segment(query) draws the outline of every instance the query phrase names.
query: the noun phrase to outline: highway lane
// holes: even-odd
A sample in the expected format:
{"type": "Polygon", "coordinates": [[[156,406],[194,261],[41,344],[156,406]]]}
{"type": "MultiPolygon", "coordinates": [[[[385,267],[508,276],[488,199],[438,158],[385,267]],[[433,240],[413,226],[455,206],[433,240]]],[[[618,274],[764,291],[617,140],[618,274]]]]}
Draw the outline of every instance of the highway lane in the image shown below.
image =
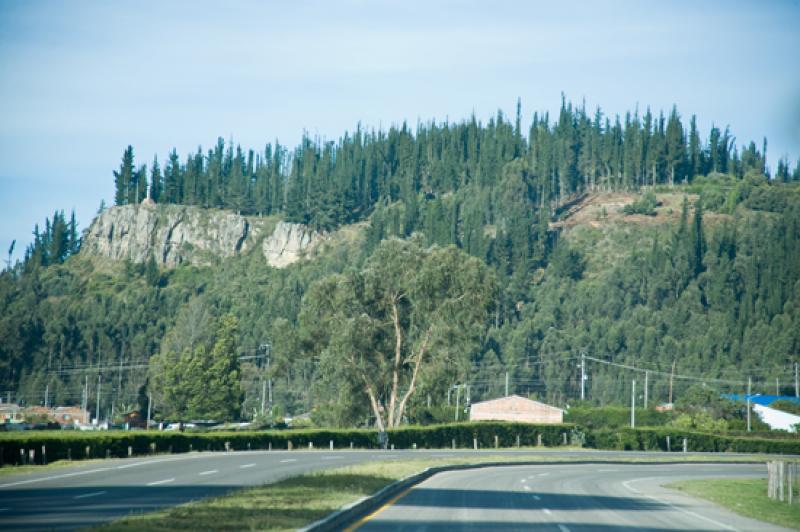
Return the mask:
{"type": "Polygon", "coordinates": [[[596,532],[610,530],[622,531],[713,530],[771,531],[785,529],[742,517],[708,502],[692,498],[661,486],[680,479],[722,477],[764,477],[766,473],[764,465],[728,464],[581,464],[575,465],[510,466],[473,469],[440,473],[413,487],[354,527],[360,532],[401,530],[437,532],[447,530],[491,531],[502,530],[542,530],[558,532],[596,532]]]}
{"type": "MultiPolygon", "coordinates": [[[[316,470],[380,460],[461,456],[511,455],[535,457],[544,455],[553,460],[574,458],[607,460],[619,457],[666,457],[665,453],[621,453],[605,451],[509,450],[469,451],[465,450],[341,451],[316,450],[312,451],[263,451],[205,452],[100,461],[34,473],[0,477],[0,530],[15,530],[71,529],[105,522],[134,512],[139,513],[219,494],[241,487],[257,485],[316,470]]],[[[705,455],[712,460],[715,455],[705,455]]]]}
{"type": "Polygon", "coordinates": [[[30,475],[11,475],[0,480],[0,530],[17,530],[71,529],[106,522],[133,512],[140,513],[205,497],[219,495],[240,487],[258,485],[311,471],[359,463],[369,460],[392,459],[377,451],[371,453],[306,451],[246,451],[225,453],[195,453],[160,457],[102,461],[72,468],[53,469],[48,472],[30,475]]]}

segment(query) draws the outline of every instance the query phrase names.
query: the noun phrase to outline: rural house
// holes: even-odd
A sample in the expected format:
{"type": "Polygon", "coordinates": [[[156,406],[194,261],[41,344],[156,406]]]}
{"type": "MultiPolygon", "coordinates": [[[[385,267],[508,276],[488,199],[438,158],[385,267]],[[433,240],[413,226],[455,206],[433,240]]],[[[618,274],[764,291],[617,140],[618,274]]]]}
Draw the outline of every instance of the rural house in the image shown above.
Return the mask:
{"type": "Polygon", "coordinates": [[[472,404],[470,411],[470,421],[482,420],[505,421],[532,423],[563,423],[563,411],[562,409],[516,395],[504,397],[472,404]]]}

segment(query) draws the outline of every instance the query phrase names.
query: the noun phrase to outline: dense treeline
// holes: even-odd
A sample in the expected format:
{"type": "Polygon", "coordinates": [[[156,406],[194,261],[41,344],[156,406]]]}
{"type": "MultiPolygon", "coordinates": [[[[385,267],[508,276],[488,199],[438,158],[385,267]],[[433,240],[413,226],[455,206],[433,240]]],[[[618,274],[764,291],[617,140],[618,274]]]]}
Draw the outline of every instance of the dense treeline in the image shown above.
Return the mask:
{"type": "MultiPolygon", "coordinates": [[[[135,167],[133,147],[126,148],[119,171],[115,171],[116,205],[140,202],[149,192],[155,201],[235,210],[247,214],[284,214],[288,219],[325,229],[365,219],[382,199],[391,202],[401,200],[406,206],[405,232],[413,232],[420,200],[466,189],[474,193],[502,185],[505,165],[516,158],[525,181],[525,197],[536,207],[559,205],[563,199],[584,190],[632,190],[647,185],[687,183],[700,174],[727,173],[741,178],[749,171],[766,174],[766,139],[760,150],[753,141],[739,151],[729,130],[713,127],[704,141],[692,116],[687,127],[674,107],[668,116],[634,112],[610,120],[599,109],[590,116],[585,109],[563,101],[558,118],[552,122],[548,114],[534,114],[529,130],[523,130],[519,103],[513,124],[500,112],[485,125],[473,118],[463,122],[418,124],[415,131],[405,123],[383,131],[357,129],[334,142],[304,137],[296,148],[267,144],[262,152],[246,151],[220,138],[212,149],[189,154],[182,159],[173,149],[162,171],[156,158],[150,166],[135,167]]],[[[800,166],[791,171],[788,162],[780,160],[775,178],[781,181],[800,180],[800,166]]],[[[484,205],[482,215],[492,224],[496,213],[484,205]]]]}
{"type": "MultiPolygon", "coordinates": [[[[369,305],[379,309],[376,324],[392,315],[367,296],[376,286],[362,283],[373,274],[385,240],[410,239],[420,254],[431,245],[459,264],[478,257],[498,280],[484,327],[470,327],[474,342],[452,335],[448,363],[419,375],[405,411],[409,420],[428,421],[452,417],[456,393],[462,403],[502,394],[507,372],[511,390],[563,405],[579,397],[580,379],[576,361],[583,352],[597,359],[651,369],[650,400],[665,401],[669,396],[667,372],[707,377],[710,385],[739,392],[747,375],[755,376],[756,391],[773,393],[775,378],[789,384],[787,368],[800,348],[800,175],[783,160],[770,180],[764,150],[751,143],[739,152],[729,132],[714,128],[703,142],[692,119],[687,130],[674,109],[668,117],[634,113],[613,121],[565,103],[556,122],[535,114],[532,127],[523,135],[519,114],[512,123],[500,114],[483,126],[476,121],[419,125],[414,133],[405,125],[382,132],[357,130],[332,144],[305,139],[294,151],[275,144],[257,155],[221,141],[211,150],[193,153],[183,162],[173,149],[165,166],[136,167],[130,146],[117,173],[116,204],[136,203],[149,195],[157,201],[275,215],[326,229],[367,219],[364,229],[314,260],[276,271],[255,253],[230,258],[214,268],[184,266],[161,272],[154,263],[99,265],[76,253],[80,244],[74,221],[58,212],[29,250],[25,263],[0,274],[0,382],[28,404],[85,403],[94,410],[99,372],[102,417],[147,405],[155,382],[145,365],[153,354],[172,361],[185,352],[187,368],[217,344],[209,333],[224,315],[233,314],[240,324],[235,342],[244,358],[239,369],[245,397],[234,417],[262,416],[267,379],[273,392],[273,414],[311,412],[313,420],[334,425],[374,423],[369,404],[358,395],[364,387],[335,371],[336,351],[364,338],[357,333],[323,346],[314,330],[313,297],[323,286],[364,286],[346,309],[369,305]],[[563,234],[552,224],[583,192],[636,191],[646,185],[649,191],[623,214],[652,216],[661,211],[654,224],[620,224],[603,219],[563,234]],[[667,223],[659,201],[667,195],[678,198],[673,223],[667,223]]],[[[634,372],[592,361],[588,369],[588,401],[598,404],[627,404],[634,372]]],[[[154,393],[156,415],[169,414],[169,408],[159,405],[170,393],[154,393]]],[[[673,391],[677,397],[694,381],[676,380],[673,391]]],[[[412,331],[420,326],[419,314],[400,324],[412,331]]],[[[387,346],[398,336],[375,330],[387,346]]],[[[411,310],[416,301],[404,298],[400,304],[411,310]]]]}

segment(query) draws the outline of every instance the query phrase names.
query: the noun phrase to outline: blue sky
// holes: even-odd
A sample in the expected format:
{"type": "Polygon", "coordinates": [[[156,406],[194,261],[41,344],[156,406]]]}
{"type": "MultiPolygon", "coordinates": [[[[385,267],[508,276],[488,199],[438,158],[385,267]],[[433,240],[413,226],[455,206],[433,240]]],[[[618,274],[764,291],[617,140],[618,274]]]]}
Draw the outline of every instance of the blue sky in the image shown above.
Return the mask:
{"type": "Polygon", "coordinates": [[[101,201],[113,200],[113,172],[126,145],[133,145],[138,162],[149,162],[156,153],[162,161],[173,146],[181,153],[213,145],[218,135],[257,149],[275,139],[294,145],[304,131],[333,139],[360,122],[368,127],[433,119],[461,120],[473,113],[485,120],[500,108],[511,114],[519,96],[527,119],[535,111],[557,111],[562,91],[570,99],[613,115],[638,106],[668,111],[674,102],[686,120],[695,113],[705,136],[711,124],[730,125],[738,144],[769,138],[768,160],[773,167],[782,154],[794,162],[800,155],[800,1],[740,2],[735,1],[493,2],[406,1],[266,2],[81,2],[0,0],[0,257],[15,238],[19,252],[30,242],[31,228],[58,209],[75,210],[82,228],[89,224],[101,201]]]}

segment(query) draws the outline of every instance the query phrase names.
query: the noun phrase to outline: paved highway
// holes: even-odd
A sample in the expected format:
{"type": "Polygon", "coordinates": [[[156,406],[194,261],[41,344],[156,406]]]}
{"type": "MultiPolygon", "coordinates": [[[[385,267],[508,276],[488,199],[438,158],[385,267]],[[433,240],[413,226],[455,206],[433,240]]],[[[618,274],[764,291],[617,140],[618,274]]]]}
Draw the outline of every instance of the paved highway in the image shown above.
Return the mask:
{"type": "MultiPolygon", "coordinates": [[[[241,451],[226,453],[200,453],[100,461],[34,473],[0,476],[0,530],[17,530],[72,529],[109,521],[133,512],[140,513],[209,496],[218,495],[239,487],[257,485],[315,470],[379,460],[508,454],[533,457],[542,454],[554,460],[579,457],[586,460],[636,456],[665,457],[664,453],[619,453],[603,451],[447,451],[327,451],[241,451]]],[[[511,494],[525,491],[518,478],[511,494]]],[[[750,466],[746,473],[763,472],[763,466],[750,466]]],[[[502,493],[503,484],[488,484],[495,491],[502,493]]],[[[486,471],[477,470],[475,479],[480,478],[486,471]]],[[[646,468],[639,476],[652,476],[646,468]]],[[[506,478],[493,472],[491,478],[506,478]]],[[[483,481],[475,480],[477,486],[484,485],[483,481]]],[[[691,469],[681,466],[684,471],[691,469]]]]}
{"type": "Polygon", "coordinates": [[[596,464],[511,466],[463,470],[440,473],[404,493],[352,528],[360,532],[401,530],[438,532],[448,530],[490,531],[507,530],[537,530],[561,532],[700,530],[736,530],[765,532],[784,529],[742,517],[710,503],[692,498],[660,486],[681,479],[709,477],[764,477],[764,465],[724,464],[596,464]]]}

